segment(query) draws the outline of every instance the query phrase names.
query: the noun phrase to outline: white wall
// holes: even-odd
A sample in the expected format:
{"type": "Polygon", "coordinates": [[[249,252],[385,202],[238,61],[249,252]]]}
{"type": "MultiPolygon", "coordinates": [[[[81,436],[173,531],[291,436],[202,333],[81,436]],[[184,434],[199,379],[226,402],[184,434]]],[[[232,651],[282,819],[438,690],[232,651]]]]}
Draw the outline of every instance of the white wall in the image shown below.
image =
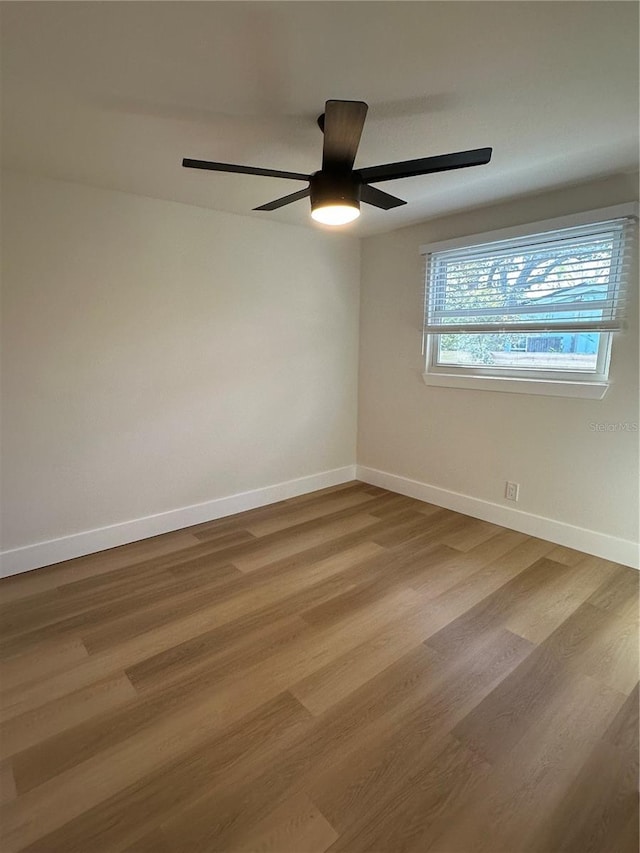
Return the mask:
{"type": "MultiPolygon", "coordinates": [[[[633,283],[635,294],[629,331],[614,338],[611,367],[612,385],[602,401],[534,396],[424,386],[421,347],[422,292],[420,244],[447,239],[635,200],[638,192],[638,175],[622,175],[607,180],[451,216],[364,240],[362,257],[358,464],[494,504],[506,505],[503,496],[506,479],[522,484],[517,510],[631,542],[638,540],[638,432],[593,432],[590,423],[638,423],[638,372],[637,269],[633,283]]],[[[482,510],[482,504],[471,501],[467,511],[482,510]]],[[[580,540],[586,551],[592,548],[586,536],[580,540]]],[[[552,527],[540,529],[553,539],[552,527]]],[[[519,520],[514,513],[510,521],[516,526],[519,520]]]]}
{"type": "Polygon", "coordinates": [[[74,184],[5,173],[3,184],[3,549],[9,550],[350,465],[355,461],[359,261],[359,241],[348,237],[263,221],[74,184]]]}
{"type": "MultiPolygon", "coordinates": [[[[597,551],[585,531],[615,543],[638,539],[638,433],[591,431],[590,423],[638,422],[638,330],[633,307],[631,328],[614,342],[611,388],[602,402],[426,387],[421,379],[420,330],[422,303],[420,244],[637,199],[637,176],[630,175],[460,214],[359,241],[352,238],[62,182],[5,172],[3,183],[3,328],[2,433],[3,549],[17,556],[9,573],[242,508],[246,499],[227,503],[224,498],[256,488],[264,501],[287,497],[287,490],[267,487],[309,477],[294,488],[301,492],[325,485],[321,471],[338,480],[352,475],[355,459],[360,253],[362,257],[358,447],[359,472],[384,471],[400,478],[388,484],[401,490],[409,479],[428,485],[433,501],[458,493],[471,501],[459,508],[517,527],[520,518],[547,517],[563,528],[579,531],[576,546],[597,551]],[[506,478],[522,484],[518,512],[505,519],[496,517],[506,478]],[[204,502],[206,506],[191,515],[170,512],[204,502]],[[105,538],[82,532],[117,525],[105,538]],[[161,512],[155,527],[134,522],[161,512]]],[[[539,534],[554,540],[555,528],[546,526],[539,534]]]]}

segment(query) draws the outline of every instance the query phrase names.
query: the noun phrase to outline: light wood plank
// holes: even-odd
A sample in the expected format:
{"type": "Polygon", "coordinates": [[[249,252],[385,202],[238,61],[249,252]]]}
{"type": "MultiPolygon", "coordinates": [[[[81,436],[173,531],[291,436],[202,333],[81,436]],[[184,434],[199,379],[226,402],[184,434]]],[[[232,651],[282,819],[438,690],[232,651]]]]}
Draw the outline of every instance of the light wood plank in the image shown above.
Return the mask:
{"type": "Polygon", "coordinates": [[[178,531],[94,554],[59,563],[52,566],[2,579],[0,581],[3,602],[10,602],[33,596],[39,592],[50,591],[76,581],[109,573],[122,567],[130,567],[146,560],[153,559],[191,547],[196,543],[194,537],[188,532],[178,531]]]}
{"type": "Polygon", "coordinates": [[[12,769],[10,761],[0,761],[0,805],[14,801],[17,795],[12,769]]]}
{"type": "Polygon", "coordinates": [[[62,672],[88,659],[88,651],[80,638],[73,638],[47,642],[31,647],[8,658],[0,663],[0,683],[3,691],[11,690],[17,686],[36,681],[50,676],[58,671],[62,672]]]}
{"type": "Polygon", "coordinates": [[[260,821],[248,832],[242,833],[251,837],[245,840],[230,841],[226,849],[231,853],[324,853],[339,836],[305,793],[298,793],[285,801],[264,819],[260,821]]]}
{"type": "Polygon", "coordinates": [[[96,683],[76,692],[50,702],[20,716],[15,717],[4,724],[0,744],[0,759],[26,751],[39,743],[71,729],[98,715],[102,715],[129,703],[137,698],[137,693],[126,675],[122,673],[96,683]]]}
{"type": "Polygon", "coordinates": [[[372,516],[364,514],[358,514],[342,520],[319,525],[314,529],[301,531],[293,530],[290,536],[280,538],[273,544],[263,544],[258,542],[251,552],[233,559],[234,565],[244,572],[250,572],[274,562],[353,532],[357,532],[377,524],[379,520],[372,516]]]}

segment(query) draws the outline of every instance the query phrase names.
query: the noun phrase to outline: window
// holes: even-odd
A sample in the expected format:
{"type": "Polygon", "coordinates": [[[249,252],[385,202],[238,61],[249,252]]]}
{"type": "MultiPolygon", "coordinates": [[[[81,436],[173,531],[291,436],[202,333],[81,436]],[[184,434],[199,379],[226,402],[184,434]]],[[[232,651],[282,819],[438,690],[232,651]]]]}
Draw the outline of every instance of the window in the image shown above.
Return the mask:
{"type": "Polygon", "coordinates": [[[577,216],[570,221],[564,219],[423,248],[426,286],[424,335],[426,359],[425,383],[532,393],[601,397],[606,393],[612,334],[622,328],[623,323],[631,240],[634,232],[633,205],[577,216]]]}

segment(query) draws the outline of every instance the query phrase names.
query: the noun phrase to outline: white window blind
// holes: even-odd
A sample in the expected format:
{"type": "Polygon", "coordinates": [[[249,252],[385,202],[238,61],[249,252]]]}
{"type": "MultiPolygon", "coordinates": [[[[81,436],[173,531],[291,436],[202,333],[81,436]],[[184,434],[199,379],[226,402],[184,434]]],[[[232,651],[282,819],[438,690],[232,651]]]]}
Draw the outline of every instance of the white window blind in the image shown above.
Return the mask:
{"type": "Polygon", "coordinates": [[[636,220],[630,216],[617,219],[431,253],[426,256],[425,334],[457,334],[501,332],[558,331],[568,332],[617,330],[623,327],[632,244],[636,229],[636,220]]]}

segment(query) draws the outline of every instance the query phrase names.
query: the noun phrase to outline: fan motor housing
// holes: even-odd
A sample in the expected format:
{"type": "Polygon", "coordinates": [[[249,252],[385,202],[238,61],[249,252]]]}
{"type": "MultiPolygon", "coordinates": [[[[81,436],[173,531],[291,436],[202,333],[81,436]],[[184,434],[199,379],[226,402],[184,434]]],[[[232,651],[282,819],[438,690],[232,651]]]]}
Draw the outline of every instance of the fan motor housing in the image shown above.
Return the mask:
{"type": "Polygon", "coordinates": [[[310,179],[310,187],[311,205],[313,209],[330,205],[343,204],[360,209],[361,181],[351,172],[333,172],[321,171],[312,175],[310,179]]]}

